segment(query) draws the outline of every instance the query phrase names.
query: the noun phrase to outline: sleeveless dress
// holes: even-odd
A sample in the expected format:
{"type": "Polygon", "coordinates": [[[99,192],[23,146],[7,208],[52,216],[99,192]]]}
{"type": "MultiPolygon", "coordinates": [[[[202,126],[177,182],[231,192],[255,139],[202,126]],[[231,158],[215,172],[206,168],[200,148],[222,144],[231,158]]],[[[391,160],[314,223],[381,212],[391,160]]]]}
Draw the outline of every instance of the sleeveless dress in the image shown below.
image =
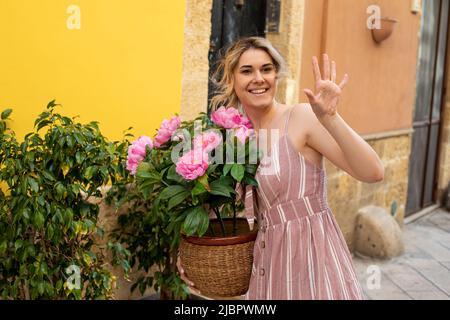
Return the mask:
{"type": "Polygon", "coordinates": [[[245,213],[248,220],[257,219],[259,228],[254,248],[254,257],[249,289],[243,298],[247,300],[264,300],[349,299],[364,299],[361,288],[355,273],[351,256],[341,231],[327,202],[326,185],[326,176],[323,166],[319,167],[297,152],[287,133],[292,108],[288,111],[284,132],[261,162],[256,175],[259,187],[255,188],[249,186],[239,192],[245,199],[245,213]],[[272,170],[265,170],[269,163],[272,170]]]}

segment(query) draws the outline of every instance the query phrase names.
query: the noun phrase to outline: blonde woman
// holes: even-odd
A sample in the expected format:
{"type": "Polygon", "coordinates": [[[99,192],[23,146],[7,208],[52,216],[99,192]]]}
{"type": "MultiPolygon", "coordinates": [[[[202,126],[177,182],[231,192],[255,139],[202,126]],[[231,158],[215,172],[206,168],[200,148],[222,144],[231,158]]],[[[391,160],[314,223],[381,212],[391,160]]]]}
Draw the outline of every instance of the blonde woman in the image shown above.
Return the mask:
{"type": "MultiPolygon", "coordinates": [[[[355,274],[351,256],[339,227],[327,203],[326,188],[326,177],[323,165],[323,156],[358,180],[368,183],[382,181],[384,174],[383,165],[374,150],[342,119],[337,110],[339,99],[348,80],[347,74],[338,85],[336,81],[336,65],[334,61],[330,62],[327,55],[323,54],[323,70],[321,71],[316,56],[312,61],[315,80],[315,90],[304,89],[310,104],[285,105],[275,100],[279,78],[285,73],[285,63],[282,57],[267,39],[256,37],[240,39],[228,49],[218,68],[218,74],[223,75],[218,83],[220,93],[212,99],[212,106],[216,108],[223,105],[242,109],[250,119],[257,134],[268,129],[268,149],[265,157],[266,163],[271,163],[272,171],[257,170],[258,189],[255,196],[250,189],[245,197],[256,197],[258,206],[256,212],[259,228],[258,235],[255,243],[253,267],[249,289],[245,296],[246,299],[363,299],[363,294],[355,274]],[[272,132],[280,132],[279,136],[271,141],[272,132]]],[[[249,219],[254,211],[249,205],[246,211],[249,219]]],[[[184,280],[195,289],[180,267],[184,280]]]]}

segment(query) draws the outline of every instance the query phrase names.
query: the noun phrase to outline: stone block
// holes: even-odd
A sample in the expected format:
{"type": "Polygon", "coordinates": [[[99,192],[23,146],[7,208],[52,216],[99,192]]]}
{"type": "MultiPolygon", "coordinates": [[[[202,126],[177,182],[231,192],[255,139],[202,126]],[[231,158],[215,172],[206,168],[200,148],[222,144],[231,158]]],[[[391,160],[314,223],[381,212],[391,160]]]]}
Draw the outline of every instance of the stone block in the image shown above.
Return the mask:
{"type": "Polygon", "coordinates": [[[354,250],[363,255],[366,256],[382,259],[388,259],[399,255],[404,252],[404,246],[402,238],[402,232],[400,227],[397,222],[387,211],[382,208],[374,206],[367,206],[359,210],[356,219],[356,223],[354,237],[354,250]]]}
{"type": "Polygon", "coordinates": [[[382,140],[384,143],[384,149],[382,157],[381,155],[383,161],[388,161],[392,159],[404,157],[409,157],[410,151],[411,137],[408,135],[399,136],[382,140]]]}

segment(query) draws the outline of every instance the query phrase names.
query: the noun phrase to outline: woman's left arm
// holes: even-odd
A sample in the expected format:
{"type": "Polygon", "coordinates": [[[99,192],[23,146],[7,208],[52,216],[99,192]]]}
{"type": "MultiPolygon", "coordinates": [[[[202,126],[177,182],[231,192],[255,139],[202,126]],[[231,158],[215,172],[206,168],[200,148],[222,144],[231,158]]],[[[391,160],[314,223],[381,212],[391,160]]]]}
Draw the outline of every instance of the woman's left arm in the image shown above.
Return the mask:
{"type": "Polygon", "coordinates": [[[347,73],[339,85],[335,84],[336,78],[336,65],[334,61],[330,64],[326,53],[324,56],[324,76],[321,75],[319,65],[316,57],[313,58],[313,69],[316,82],[316,94],[307,88],[304,91],[310,102],[311,107],[317,118],[322,125],[334,139],[341,150],[346,161],[352,172],[361,180],[367,182],[377,182],[382,180],[384,176],[384,166],[376,153],[365,140],[360,137],[342,118],[337,112],[337,107],[342,90],[348,81],[347,73]]]}

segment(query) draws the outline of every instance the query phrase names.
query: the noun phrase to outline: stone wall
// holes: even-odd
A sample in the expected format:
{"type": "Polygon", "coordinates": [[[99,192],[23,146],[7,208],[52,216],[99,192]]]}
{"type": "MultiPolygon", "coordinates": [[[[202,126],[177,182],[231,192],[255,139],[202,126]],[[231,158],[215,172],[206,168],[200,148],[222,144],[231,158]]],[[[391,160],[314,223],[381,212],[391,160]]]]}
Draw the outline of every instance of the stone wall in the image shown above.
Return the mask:
{"type": "Polygon", "coordinates": [[[268,33],[267,38],[280,52],[286,60],[288,68],[288,73],[286,77],[280,81],[277,98],[282,103],[292,104],[298,101],[299,97],[299,84],[301,68],[301,57],[303,38],[303,28],[305,0],[285,0],[281,2],[280,24],[279,33],[268,33]]]}
{"type": "Polygon", "coordinates": [[[185,30],[184,37],[183,60],[182,83],[181,108],[180,115],[183,120],[193,119],[199,112],[206,112],[207,108],[208,88],[208,78],[209,66],[208,57],[211,29],[211,18],[212,0],[186,0],[185,30]]]}
{"type": "Polygon", "coordinates": [[[409,133],[399,132],[398,134],[390,137],[370,137],[366,139],[373,149],[377,152],[385,167],[385,176],[382,182],[371,184],[365,183],[358,181],[343,171],[338,169],[327,160],[325,162],[328,179],[328,197],[331,208],[343,233],[350,250],[352,251],[354,247],[354,235],[355,221],[358,210],[363,207],[370,205],[374,205],[384,208],[391,213],[391,206],[394,201],[397,202],[397,209],[395,217],[400,226],[403,226],[403,220],[405,209],[408,181],[408,171],[411,137],[409,133]]]}

